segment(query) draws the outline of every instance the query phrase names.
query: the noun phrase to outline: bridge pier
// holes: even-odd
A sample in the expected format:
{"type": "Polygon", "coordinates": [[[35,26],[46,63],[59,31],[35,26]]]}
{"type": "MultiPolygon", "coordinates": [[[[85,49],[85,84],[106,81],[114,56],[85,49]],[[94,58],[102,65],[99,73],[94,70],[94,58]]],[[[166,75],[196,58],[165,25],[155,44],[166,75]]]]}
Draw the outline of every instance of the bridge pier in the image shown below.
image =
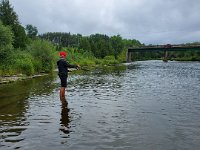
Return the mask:
{"type": "Polygon", "coordinates": [[[131,62],[131,52],[127,51],[126,56],[126,62],[131,62]]]}
{"type": "Polygon", "coordinates": [[[166,62],[168,61],[168,51],[166,49],[164,52],[164,57],[163,61],[166,62]]]}

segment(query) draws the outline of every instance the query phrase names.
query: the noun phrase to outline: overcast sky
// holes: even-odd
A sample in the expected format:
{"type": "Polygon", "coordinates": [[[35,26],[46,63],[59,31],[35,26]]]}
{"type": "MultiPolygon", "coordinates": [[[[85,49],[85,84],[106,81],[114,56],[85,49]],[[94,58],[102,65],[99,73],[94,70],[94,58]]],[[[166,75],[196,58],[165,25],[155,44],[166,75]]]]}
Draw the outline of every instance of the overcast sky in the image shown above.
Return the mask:
{"type": "Polygon", "coordinates": [[[200,0],[10,0],[11,4],[18,15],[19,19],[23,26],[30,24],[37,27],[39,33],[52,32],[69,32],[73,34],[79,33],[83,35],[89,35],[97,33],[105,34],[110,36],[120,34],[123,38],[132,39],[136,39],[145,44],[168,44],[166,43],[175,44],[200,41],[200,0]]]}

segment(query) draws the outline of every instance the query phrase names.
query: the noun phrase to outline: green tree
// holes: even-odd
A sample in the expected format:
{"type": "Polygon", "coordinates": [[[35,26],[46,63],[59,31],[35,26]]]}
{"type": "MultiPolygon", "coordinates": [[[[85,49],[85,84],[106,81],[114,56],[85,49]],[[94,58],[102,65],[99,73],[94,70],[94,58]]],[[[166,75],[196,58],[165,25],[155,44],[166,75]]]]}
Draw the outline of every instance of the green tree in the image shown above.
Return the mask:
{"type": "Polygon", "coordinates": [[[22,26],[18,24],[17,24],[15,25],[14,25],[12,29],[13,29],[14,35],[15,36],[13,46],[16,48],[25,48],[26,46],[27,39],[25,31],[23,26],[22,26]]]}
{"type": "Polygon", "coordinates": [[[89,41],[87,37],[83,37],[80,41],[80,46],[79,44],[80,49],[82,49],[89,52],[91,51],[91,47],[89,41]]]}
{"type": "Polygon", "coordinates": [[[123,39],[123,43],[125,48],[135,47],[139,47],[143,45],[137,40],[133,39],[123,39]]]}
{"type": "Polygon", "coordinates": [[[91,49],[95,57],[99,58],[103,58],[108,55],[113,55],[113,50],[110,38],[109,36],[101,34],[93,34],[95,35],[91,35],[89,38],[90,43],[91,47],[91,49]]]}
{"type": "Polygon", "coordinates": [[[9,0],[2,0],[0,4],[0,19],[4,25],[8,25],[11,26],[15,24],[19,24],[18,17],[12,6],[10,5],[9,0]]]}
{"type": "Polygon", "coordinates": [[[7,45],[11,46],[13,41],[13,34],[10,28],[11,27],[8,27],[4,26],[0,21],[0,47],[7,46],[7,45]]]}
{"type": "Polygon", "coordinates": [[[18,20],[18,17],[12,6],[10,5],[9,0],[2,0],[2,2],[0,4],[0,20],[1,20],[3,24],[7,26],[7,25],[10,26],[13,32],[14,36],[14,41],[13,46],[16,48],[24,48],[26,45],[26,37],[25,30],[20,24],[18,20]]]}
{"type": "Polygon", "coordinates": [[[115,36],[113,36],[111,37],[112,45],[112,46],[114,50],[114,55],[117,60],[117,56],[122,52],[124,45],[122,39],[123,38],[119,35],[115,36]]]}
{"type": "Polygon", "coordinates": [[[33,26],[29,24],[27,26],[26,24],[26,29],[27,35],[28,37],[33,39],[36,38],[36,37],[38,33],[37,27],[33,26]]]}
{"type": "Polygon", "coordinates": [[[9,56],[12,48],[13,36],[13,34],[10,28],[5,26],[0,22],[0,60],[1,60],[0,64],[5,63],[5,62],[9,56]]]}
{"type": "Polygon", "coordinates": [[[54,64],[55,62],[53,53],[55,52],[55,48],[54,47],[50,42],[43,40],[38,39],[33,41],[32,41],[31,45],[29,47],[29,51],[32,55],[34,58],[34,62],[37,69],[36,70],[40,71],[44,71],[46,72],[51,71],[53,70],[54,64]]]}

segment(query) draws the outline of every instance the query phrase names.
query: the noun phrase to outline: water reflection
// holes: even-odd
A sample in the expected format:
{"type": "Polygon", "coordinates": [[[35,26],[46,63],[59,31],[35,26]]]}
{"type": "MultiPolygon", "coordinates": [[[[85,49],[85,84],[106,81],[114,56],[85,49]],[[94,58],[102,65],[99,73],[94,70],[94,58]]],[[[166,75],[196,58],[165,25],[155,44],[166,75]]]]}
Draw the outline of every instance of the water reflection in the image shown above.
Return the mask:
{"type": "Polygon", "coordinates": [[[66,99],[67,98],[62,98],[60,99],[61,103],[61,113],[60,126],[61,124],[60,131],[61,131],[65,134],[69,134],[69,122],[70,124],[69,111],[70,111],[68,107],[68,103],[66,99]]]}
{"type": "Polygon", "coordinates": [[[0,85],[0,136],[1,134],[0,142],[0,146],[7,145],[5,146],[10,147],[15,143],[23,140],[24,138],[20,137],[21,133],[27,129],[29,127],[30,123],[27,119],[27,115],[28,111],[30,108],[31,103],[30,99],[37,96],[48,95],[52,92],[56,85],[51,82],[55,79],[55,75],[48,75],[50,76],[45,76],[32,79],[30,79],[9,84],[5,85],[0,85]]]}

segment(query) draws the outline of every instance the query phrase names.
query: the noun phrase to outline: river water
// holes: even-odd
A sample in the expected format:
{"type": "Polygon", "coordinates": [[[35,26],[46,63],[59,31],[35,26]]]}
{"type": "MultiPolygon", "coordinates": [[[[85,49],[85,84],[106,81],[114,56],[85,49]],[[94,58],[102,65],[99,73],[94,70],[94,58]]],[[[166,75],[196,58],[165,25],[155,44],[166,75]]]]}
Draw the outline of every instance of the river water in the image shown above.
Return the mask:
{"type": "Polygon", "coordinates": [[[66,149],[75,150],[146,150],[198,150],[200,146],[200,62],[171,62],[165,63],[161,61],[139,61],[119,67],[108,67],[72,74],[69,76],[68,83],[69,83],[66,95],[66,101],[60,101],[59,96],[59,80],[56,74],[18,82],[6,85],[0,85],[0,150],[16,149],[53,150],[57,149],[62,150],[66,149]]]}

